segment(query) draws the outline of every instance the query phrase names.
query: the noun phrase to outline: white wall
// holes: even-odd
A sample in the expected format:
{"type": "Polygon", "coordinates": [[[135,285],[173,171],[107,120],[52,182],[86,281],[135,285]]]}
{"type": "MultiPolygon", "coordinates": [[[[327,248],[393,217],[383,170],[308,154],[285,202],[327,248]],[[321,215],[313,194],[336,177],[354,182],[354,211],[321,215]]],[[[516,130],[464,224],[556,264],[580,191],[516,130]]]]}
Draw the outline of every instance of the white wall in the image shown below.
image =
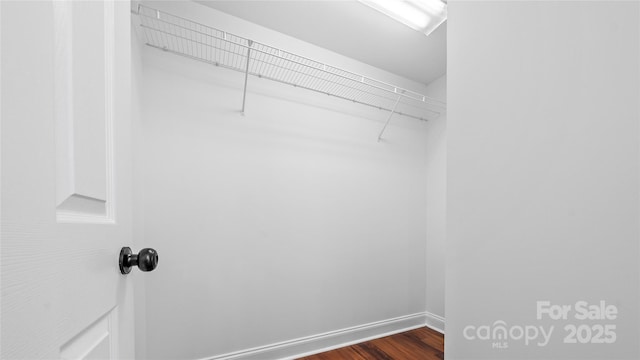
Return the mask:
{"type": "Polygon", "coordinates": [[[636,2],[593,1],[547,2],[488,2],[458,1],[449,3],[448,42],[447,205],[447,271],[446,275],[447,359],[638,359],[639,197],[640,4],[636,2]],[[491,340],[466,339],[462,331],[468,326],[492,325],[500,319],[508,325],[555,327],[548,346],[509,339],[506,349],[493,348],[491,340]],[[566,325],[616,325],[617,340],[612,344],[565,344],[566,325]],[[597,304],[602,300],[618,308],[617,320],[576,320],[574,304],[581,300],[597,304]],[[572,307],[567,320],[535,319],[539,300],[572,307]]]}
{"type": "MultiPolygon", "coordinates": [[[[427,232],[426,259],[426,289],[425,306],[427,314],[427,324],[434,329],[444,331],[445,303],[445,264],[446,230],[446,130],[447,116],[445,112],[438,118],[427,122],[427,179],[426,183],[427,199],[427,216],[426,220],[427,232]]],[[[425,95],[446,101],[446,93],[447,79],[446,74],[428,85],[425,95]]]]}
{"type": "MultiPolygon", "coordinates": [[[[379,321],[407,317],[348,332],[252,355],[263,360],[311,350],[424,323],[425,298],[426,208],[426,123],[401,117],[393,118],[382,143],[375,141],[388,113],[250,77],[246,117],[240,116],[243,75],[145,47],[141,48],[142,63],[135,76],[139,80],[142,114],[137,131],[139,150],[135,163],[141,179],[137,184],[137,214],[144,245],[157,248],[160,258],[159,267],[145,276],[146,292],[138,309],[141,326],[138,356],[153,359],[193,359],[209,357],[379,321]]],[[[219,25],[240,35],[316,57],[335,65],[423,91],[419,85],[326,51],[190,2],[153,4],[183,15],[219,25]]]]}

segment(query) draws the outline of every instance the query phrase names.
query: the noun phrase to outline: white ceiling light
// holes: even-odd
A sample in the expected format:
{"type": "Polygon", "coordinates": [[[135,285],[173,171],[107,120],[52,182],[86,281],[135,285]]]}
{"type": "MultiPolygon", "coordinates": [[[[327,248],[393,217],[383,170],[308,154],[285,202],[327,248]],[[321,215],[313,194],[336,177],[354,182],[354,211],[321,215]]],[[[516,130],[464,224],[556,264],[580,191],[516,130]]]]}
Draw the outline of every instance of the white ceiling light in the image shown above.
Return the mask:
{"type": "Polygon", "coordinates": [[[428,35],[447,19],[447,5],[445,1],[441,0],[359,0],[360,2],[373,8],[396,20],[416,30],[428,35]]]}

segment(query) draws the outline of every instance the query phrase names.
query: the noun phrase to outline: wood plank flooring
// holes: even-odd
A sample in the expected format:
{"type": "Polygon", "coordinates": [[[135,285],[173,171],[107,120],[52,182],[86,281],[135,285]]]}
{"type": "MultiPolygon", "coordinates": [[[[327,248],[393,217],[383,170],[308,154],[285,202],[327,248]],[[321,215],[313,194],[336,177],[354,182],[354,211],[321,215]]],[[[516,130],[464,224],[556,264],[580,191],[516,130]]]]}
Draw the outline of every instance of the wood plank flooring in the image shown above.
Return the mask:
{"type": "Polygon", "coordinates": [[[381,338],[326,352],[304,357],[297,360],[444,360],[444,335],[425,327],[381,338]]]}

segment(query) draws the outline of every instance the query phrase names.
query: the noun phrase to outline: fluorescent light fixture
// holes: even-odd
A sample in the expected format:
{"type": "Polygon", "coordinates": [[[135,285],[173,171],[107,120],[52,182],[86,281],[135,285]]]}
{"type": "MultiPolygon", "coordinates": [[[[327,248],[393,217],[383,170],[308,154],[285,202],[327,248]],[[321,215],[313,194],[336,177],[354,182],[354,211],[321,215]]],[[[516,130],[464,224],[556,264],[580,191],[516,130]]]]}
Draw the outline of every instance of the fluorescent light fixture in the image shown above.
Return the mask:
{"type": "Polygon", "coordinates": [[[445,1],[441,0],[358,0],[362,3],[408,26],[413,29],[428,35],[447,19],[447,5],[445,1]]]}

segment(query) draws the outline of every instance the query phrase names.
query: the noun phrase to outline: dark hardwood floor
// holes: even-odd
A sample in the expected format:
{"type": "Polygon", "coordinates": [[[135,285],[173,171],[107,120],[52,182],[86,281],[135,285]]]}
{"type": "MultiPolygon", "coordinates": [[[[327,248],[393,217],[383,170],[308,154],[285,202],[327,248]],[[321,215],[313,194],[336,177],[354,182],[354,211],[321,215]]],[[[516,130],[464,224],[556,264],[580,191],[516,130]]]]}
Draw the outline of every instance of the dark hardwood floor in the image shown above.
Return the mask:
{"type": "Polygon", "coordinates": [[[297,360],[440,360],[444,359],[444,336],[437,332],[425,327],[373,340],[334,350],[301,358],[297,360]]]}

